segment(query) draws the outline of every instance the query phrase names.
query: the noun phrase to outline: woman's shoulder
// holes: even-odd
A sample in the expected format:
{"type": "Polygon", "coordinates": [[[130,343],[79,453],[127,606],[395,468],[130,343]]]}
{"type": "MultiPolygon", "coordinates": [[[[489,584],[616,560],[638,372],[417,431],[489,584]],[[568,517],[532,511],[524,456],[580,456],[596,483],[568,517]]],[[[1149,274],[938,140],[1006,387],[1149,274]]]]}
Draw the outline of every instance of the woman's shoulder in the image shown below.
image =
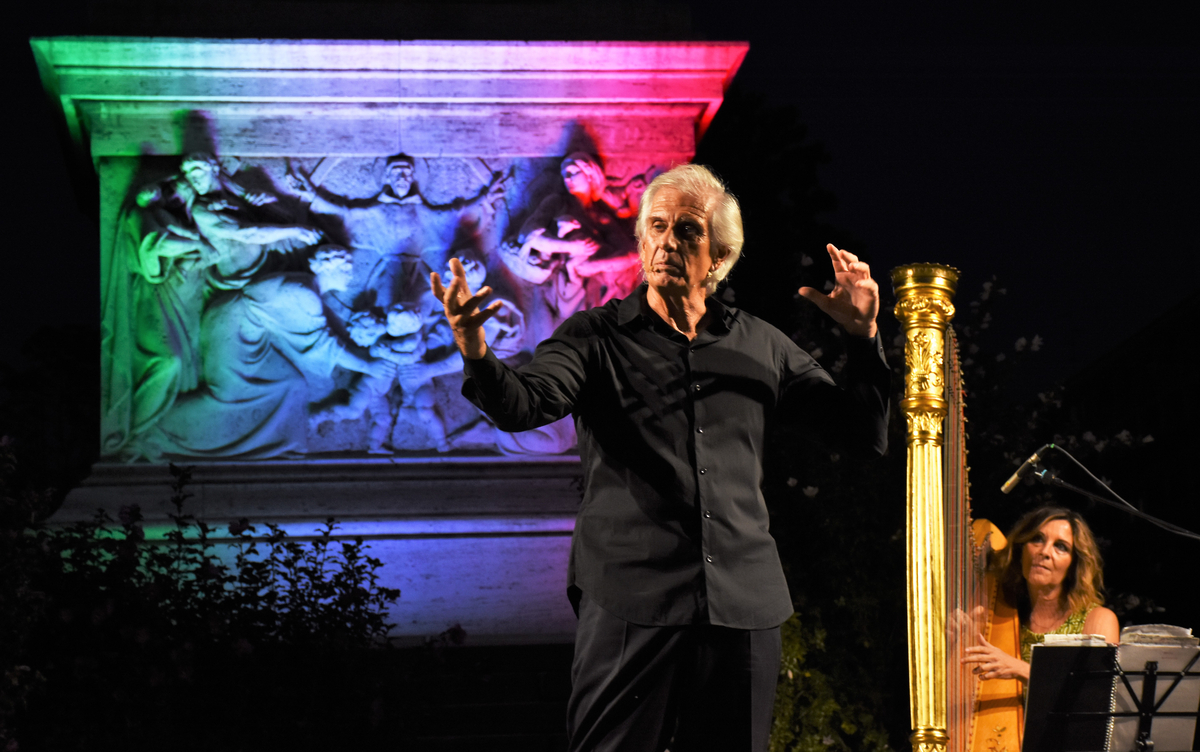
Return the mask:
{"type": "Polygon", "coordinates": [[[1120,629],[1118,618],[1112,610],[1099,604],[1095,604],[1088,609],[1084,615],[1082,630],[1085,634],[1096,634],[1103,635],[1111,643],[1119,643],[1120,629]]]}

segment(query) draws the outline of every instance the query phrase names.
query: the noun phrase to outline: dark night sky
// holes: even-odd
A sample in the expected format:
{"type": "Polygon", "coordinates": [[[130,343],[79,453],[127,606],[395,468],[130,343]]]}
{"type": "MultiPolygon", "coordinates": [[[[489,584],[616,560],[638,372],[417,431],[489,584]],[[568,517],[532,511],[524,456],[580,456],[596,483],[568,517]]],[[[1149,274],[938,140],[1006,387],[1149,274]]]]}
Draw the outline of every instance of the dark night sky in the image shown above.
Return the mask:
{"type": "MultiPolygon", "coordinates": [[[[693,38],[749,40],[752,48],[738,77],[741,85],[797,109],[810,134],[831,156],[820,177],[839,202],[830,220],[859,239],[881,282],[894,265],[926,260],[953,264],[964,271],[964,296],[975,295],[984,279],[995,273],[1010,293],[996,326],[1012,336],[1040,334],[1045,340],[1041,369],[1047,383],[1071,375],[1184,299],[1200,273],[1195,231],[1200,167],[1200,49],[1190,17],[1142,2],[1111,13],[1094,4],[1048,9],[1038,4],[922,3],[919,10],[881,2],[772,3],[695,0],[689,3],[693,38]]],[[[122,23],[97,0],[61,0],[34,6],[5,32],[4,52],[17,106],[10,109],[7,196],[11,250],[2,276],[0,358],[10,361],[37,325],[98,320],[98,240],[95,225],[78,208],[26,40],[30,34],[122,32],[122,23]]],[[[132,18],[140,7],[168,16],[164,6],[139,0],[106,0],[132,18]]],[[[662,27],[688,15],[678,4],[664,11],[662,27]]],[[[542,2],[568,19],[577,3],[542,2]]],[[[303,9],[313,3],[264,0],[258,4],[303,9]]],[[[405,37],[403,24],[383,24],[384,36],[405,37]]],[[[214,19],[236,36],[238,20],[214,19]]]]}
{"type": "MultiPolygon", "coordinates": [[[[777,3],[697,1],[690,3],[692,33],[703,38],[749,40],[752,48],[738,77],[742,85],[797,108],[801,119],[831,155],[821,179],[839,200],[831,221],[859,238],[880,279],[895,264],[927,260],[952,264],[965,271],[964,294],[973,295],[983,279],[995,273],[1010,293],[1002,328],[1045,338],[1044,367],[1047,381],[1067,377],[1186,297],[1200,271],[1194,232],[1200,168],[1200,49],[1189,17],[1141,2],[1110,13],[1093,4],[1077,12],[1061,6],[959,3],[922,4],[918,10],[880,2],[777,3]]],[[[98,3],[79,0],[39,5],[6,31],[5,54],[18,105],[10,114],[9,190],[10,249],[3,282],[0,354],[7,360],[37,326],[94,318],[98,305],[96,229],[77,207],[25,39],[31,34],[75,33],[97,27],[98,3]]]]}
{"type": "Polygon", "coordinates": [[[964,294],[975,295],[982,280],[995,273],[1010,296],[996,320],[1014,336],[1040,334],[1046,341],[1043,359],[1047,381],[1066,377],[1154,319],[1193,290],[1200,267],[1196,237],[1197,176],[1200,172],[1200,48],[1190,19],[1131,4],[1120,16],[1090,5],[1087,13],[1008,5],[1003,13],[975,3],[924,5],[916,14],[904,4],[798,3],[772,14],[751,12],[719,17],[715,3],[694,6],[694,24],[709,36],[750,39],[752,47],[739,77],[744,85],[769,92],[775,101],[796,105],[811,134],[831,154],[821,179],[839,200],[832,221],[861,239],[879,277],[894,265],[936,260],[964,271],[964,294]]]}

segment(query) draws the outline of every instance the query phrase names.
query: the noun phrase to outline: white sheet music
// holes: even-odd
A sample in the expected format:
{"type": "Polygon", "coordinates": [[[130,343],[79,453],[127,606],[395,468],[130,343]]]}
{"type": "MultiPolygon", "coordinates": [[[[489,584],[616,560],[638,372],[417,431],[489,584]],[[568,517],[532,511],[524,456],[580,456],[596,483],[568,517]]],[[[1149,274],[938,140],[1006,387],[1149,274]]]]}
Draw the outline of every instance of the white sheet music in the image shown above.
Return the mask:
{"type": "MultiPolygon", "coordinates": [[[[1118,649],[1118,663],[1123,671],[1144,671],[1147,661],[1158,661],[1158,672],[1181,671],[1200,651],[1198,646],[1121,644],[1118,649]]],[[[1155,749],[1167,752],[1178,752],[1191,749],[1197,721],[1195,716],[1188,718],[1155,717],[1152,724],[1151,737],[1155,744],[1155,749]]],[[[1157,712],[1195,712],[1200,704],[1200,676],[1184,677],[1157,712]]],[[[1140,719],[1136,717],[1114,718],[1107,752],[1131,752],[1135,749],[1140,719]]],[[[1115,680],[1112,712],[1137,712],[1137,707],[1128,690],[1118,676],[1115,680]]],[[[1166,691],[1178,677],[1160,676],[1156,680],[1155,703],[1159,702],[1166,691]]],[[[1143,690],[1144,676],[1128,676],[1129,684],[1140,701],[1143,690]]],[[[1200,660],[1192,666],[1191,671],[1200,671],[1200,660]]]]}

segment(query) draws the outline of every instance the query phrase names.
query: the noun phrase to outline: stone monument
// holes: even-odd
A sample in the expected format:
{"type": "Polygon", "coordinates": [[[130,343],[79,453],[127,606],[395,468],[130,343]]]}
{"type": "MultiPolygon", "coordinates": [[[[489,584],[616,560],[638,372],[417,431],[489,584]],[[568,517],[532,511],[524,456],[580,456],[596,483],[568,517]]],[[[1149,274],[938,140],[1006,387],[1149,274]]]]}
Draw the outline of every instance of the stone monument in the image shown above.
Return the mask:
{"type": "Polygon", "coordinates": [[[500,432],[459,394],[462,364],[428,282],[456,256],[504,302],[488,336],[499,356],[518,364],[571,313],[628,294],[641,280],[632,227],[643,189],[656,174],[689,159],[748,48],[742,43],[316,41],[105,38],[44,38],[31,41],[44,85],[60,108],[79,154],[91,158],[100,184],[102,319],[102,463],[57,515],[63,521],[137,501],[151,519],[165,520],[164,463],[196,465],[198,513],[212,524],[246,515],[302,532],[315,520],[335,515],[347,536],[367,534],[402,597],[396,609],[397,637],[424,637],[457,622],[480,641],[568,638],[574,625],[563,591],[578,472],[570,420],[516,435],[500,432]]]}

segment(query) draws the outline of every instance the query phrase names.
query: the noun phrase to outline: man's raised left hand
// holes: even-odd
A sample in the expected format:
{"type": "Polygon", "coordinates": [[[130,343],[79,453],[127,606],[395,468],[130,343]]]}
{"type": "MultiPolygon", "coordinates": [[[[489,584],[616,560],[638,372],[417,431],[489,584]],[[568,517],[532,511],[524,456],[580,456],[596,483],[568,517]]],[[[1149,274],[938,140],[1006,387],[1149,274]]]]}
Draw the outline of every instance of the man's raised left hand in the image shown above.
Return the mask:
{"type": "Polygon", "coordinates": [[[870,338],[875,336],[877,329],[875,320],[879,310],[880,300],[878,284],[871,278],[869,266],[852,253],[829,244],[827,249],[833,265],[836,283],[832,291],[827,295],[811,287],[800,287],[799,294],[812,302],[844,328],[851,335],[870,338]]]}

